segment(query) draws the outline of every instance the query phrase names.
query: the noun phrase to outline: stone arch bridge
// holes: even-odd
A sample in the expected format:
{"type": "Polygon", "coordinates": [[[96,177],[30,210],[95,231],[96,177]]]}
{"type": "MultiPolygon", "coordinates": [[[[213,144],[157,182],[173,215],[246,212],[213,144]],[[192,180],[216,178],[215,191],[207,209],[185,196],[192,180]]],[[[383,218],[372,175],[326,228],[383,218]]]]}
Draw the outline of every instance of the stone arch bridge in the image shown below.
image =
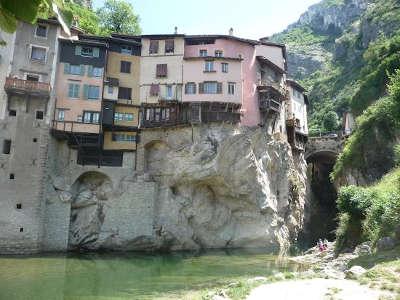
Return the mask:
{"type": "Polygon", "coordinates": [[[345,137],[337,135],[333,136],[310,137],[306,145],[305,154],[305,158],[308,163],[314,162],[321,159],[325,160],[326,159],[333,161],[335,161],[337,157],[342,150],[345,142],[345,137]]]}

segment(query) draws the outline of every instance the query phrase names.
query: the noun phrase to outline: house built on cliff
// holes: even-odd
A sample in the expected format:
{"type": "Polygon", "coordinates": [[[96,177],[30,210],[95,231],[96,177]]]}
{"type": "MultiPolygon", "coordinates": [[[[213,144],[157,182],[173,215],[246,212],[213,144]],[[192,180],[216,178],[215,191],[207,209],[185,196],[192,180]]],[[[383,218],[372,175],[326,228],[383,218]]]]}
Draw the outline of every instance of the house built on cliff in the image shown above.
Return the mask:
{"type": "MultiPolygon", "coordinates": [[[[105,174],[135,187],[134,192],[115,208],[117,216],[123,210],[136,218],[133,223],[116,220],[120,233],[130,237],[150,234],[153,227],[153,200],[156,196],[156,183],[149,179],[143,184],[134,181],[133,176],[146,174],[156,153],[167,148],[168,130],[172,130],[174,139],[180,134],[175,131],[191,132],[191,142],[196,138],[194,132],[204,124],[211,127],[214,123],[239,128],[235,126],[259,127],[270,136],[279,136],[280,141],[288,141],[296,154],[303,152],[308,133],[307,122],[307,98],[304,90],[298,83],[287,79],[286,53],[284,45],[273,43],[265,39],[252,40],[235,37],[232,31],[227,35],[201,35],[167,34],[135,36],[116,34],[106,37],[86,35],[76,28],[72,28],[72,36],[66,36],[57,20],[40,20],[34,25],[21,23],[15,34],[8,37],[8,46],[0,51],[1,116],[0,152],[0,220],[5,221],[0,230],[0,253],[36,252],[43,250],[67,250],[69,243],[70,220],[75,207],[71,204],[81,186],[111,185],[105,174]],[[55,180],[51,186],[46,181],[55,174],[69,179],[65,183],[55,180]],[[135,222],[142,217],[135,205],[147,212],[142,221],[135,222]],[[94,173],[96,180],[92,183],[86,182],[94,173]]],[[[99,197],[106,197],[106,190],[99,197]]]]}

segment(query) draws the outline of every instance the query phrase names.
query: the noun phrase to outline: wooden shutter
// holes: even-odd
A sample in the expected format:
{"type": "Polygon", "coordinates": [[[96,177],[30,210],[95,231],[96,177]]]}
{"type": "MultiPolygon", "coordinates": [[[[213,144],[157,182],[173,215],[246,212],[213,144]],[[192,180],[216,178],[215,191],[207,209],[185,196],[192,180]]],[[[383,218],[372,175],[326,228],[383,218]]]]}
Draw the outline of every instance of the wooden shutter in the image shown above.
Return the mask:
{"type": "Polygon", "coordinates": [[[86,84],[84,84],[83,87],[83,97],[84,99],[88,99],[89,90],[89,86],[86,84]]]}
{"type": "Polygon", "coordinates": [[[81,53],[82,47],[80,45],[76,45],[75,48],[75,55],[81,55],[81,53]]]}
{"type": "Polygon", "coordinates": [[[94,49],[93,47],[93,57],[99,57],[99,48],[95,47],[94,49]]]}
{"type": "Polygon", "coordinates": [[[64,74],[70,74],[70,64],[68,63],[64,63],[64,74]]]}
{"type": "Polygon", "coordinates": [[[217,94],[222,94],[222,83],[218,82],[217,85],[217,94]]]}
{"type": "Polygon", "coordinates": [[[162,72],[162,66],[161,64],[157,64],[156,69],[156,75],[157,77],[161,77],[162,75],[161,76],[162,72]]]}
{"type": "Polygon", "coordinates": [[[204,94],[204,83],[199,83],[199,94],[204,94]]]}

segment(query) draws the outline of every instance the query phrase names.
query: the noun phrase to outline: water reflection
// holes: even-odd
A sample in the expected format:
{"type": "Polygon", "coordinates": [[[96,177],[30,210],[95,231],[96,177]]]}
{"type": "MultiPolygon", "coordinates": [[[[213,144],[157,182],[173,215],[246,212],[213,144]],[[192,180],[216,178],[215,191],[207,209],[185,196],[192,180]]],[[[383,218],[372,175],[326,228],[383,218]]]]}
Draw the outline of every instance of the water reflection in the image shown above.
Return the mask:
{"type": "Polygon", "coordinates": [[[232,280],[236,278],[252,276],[266,276],[275,272],[288,270],[292,271],[302,267],[283,259],[258,251],[229,250],[231,251],[215,251],[200,253],[192,253],[184,252],[165,255],[157,254],[153,255],[133,253],[127,254],[118,253],[98,254],[69,254],[65,256],[54,256],[50,255],[37,257],[20,258],[4,257],[0,259],[0,299],[14,300],[37,299],[43,300],[102,299],[152,299],[172,293],[175,295],[188,290],[194,290],[212,286],[227,280],[232,280]]]}

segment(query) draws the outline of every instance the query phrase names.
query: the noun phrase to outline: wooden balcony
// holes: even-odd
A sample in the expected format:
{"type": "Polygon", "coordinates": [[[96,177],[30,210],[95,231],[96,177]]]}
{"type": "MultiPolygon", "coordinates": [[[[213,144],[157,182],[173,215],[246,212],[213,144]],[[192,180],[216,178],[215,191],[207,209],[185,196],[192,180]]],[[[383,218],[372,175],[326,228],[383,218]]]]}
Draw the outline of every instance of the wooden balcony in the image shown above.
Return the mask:
{"type": "Polygon", "coordinates": [[[259,91],[260,92],[265,92],[272,91],[278,93],[280,96],[285,97],[286,95],[286,89],[277,82],[275,82],[265,79],[259,79],[257,83],[257,88],[259,91]]]}
{"type": "Polygon", "coordinates": [[[4,88],[7,93],[12,94],[30,95],[40,97],[49,97],[50,95],[51,88],[49,83],[34,81],[24,80],[15,78],[7,77],[4,88]]]}
{"type": "Polygon", "coordinates": [[[280,113],[281,107],[281,101],[277,100],[273,98],[260,98],[259,101],[259,108],[261,112],[267,112],[269,111],[273,112],[280,113]]]}

